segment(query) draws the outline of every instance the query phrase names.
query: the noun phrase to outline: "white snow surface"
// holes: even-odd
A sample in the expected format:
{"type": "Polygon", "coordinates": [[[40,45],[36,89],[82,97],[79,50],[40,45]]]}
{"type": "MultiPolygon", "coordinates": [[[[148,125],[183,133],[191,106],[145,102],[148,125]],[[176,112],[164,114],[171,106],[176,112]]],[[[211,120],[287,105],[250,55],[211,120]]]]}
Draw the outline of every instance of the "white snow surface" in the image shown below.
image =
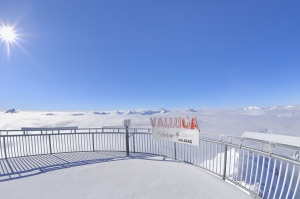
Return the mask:
{"type": "Polygon", "coordinates": [[[270,142],[281,144],[289,145],[293,146],[298,147],[300,148],[300,137],[290,136],[282,135],[278,135],[262,133],[248,132],[244,132],[241,137],[243,137],[257,140],[261,140],[265,141],[270,142]]]}
{"type": "MultiPolygon", "coordinates": [[[[244,199],[252,197],[234,186],[217,177],[189,164],[178,162],[168,158],[142,154],[135,154],[135,156],[127,158],[125,157],[110,157],[104,156],[104,161],[93,164],[66,167],[60,166],[56,166],[53,170],[44,168],[44,173],[22,178],[0,182],[0,187],[1,199],[22,198],[54,198],[52,199],[85,198],[203,198],[207,199],[234,198],[244,199]]],[[[52,162],[65,160],[64,154],[59,154],[52,157],[52,162]]],[[[82,155],[76,158],[82,157],[82,155]]]]}

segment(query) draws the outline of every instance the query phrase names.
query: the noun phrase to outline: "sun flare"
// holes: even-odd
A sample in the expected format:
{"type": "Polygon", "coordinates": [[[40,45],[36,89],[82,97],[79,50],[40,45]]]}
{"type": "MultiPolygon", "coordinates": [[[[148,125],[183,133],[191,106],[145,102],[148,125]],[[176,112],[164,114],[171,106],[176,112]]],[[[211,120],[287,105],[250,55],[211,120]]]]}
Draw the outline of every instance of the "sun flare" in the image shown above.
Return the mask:
{"type": "Polygon", "coordinates": [[[12,27],[0,27],[0,38],[5,41],[7,42],[11,42],[15,41],[16,36],[15,32],[12,27]]]}

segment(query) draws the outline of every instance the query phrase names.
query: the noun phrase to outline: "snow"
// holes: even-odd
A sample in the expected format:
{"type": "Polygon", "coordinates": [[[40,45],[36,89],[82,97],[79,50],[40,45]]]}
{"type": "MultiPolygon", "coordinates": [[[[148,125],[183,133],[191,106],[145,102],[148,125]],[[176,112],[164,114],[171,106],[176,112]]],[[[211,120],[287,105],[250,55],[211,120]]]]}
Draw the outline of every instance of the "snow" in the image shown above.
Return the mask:
{"type": "Polygon", "coordinates": [[[31,176],[27,177],[22,173],[11,176],[16,179],[1,182],[0,190],[2,199],[19,198],[53,198],[57,199],[61,198],[65,199],[70,198],[203,198],[208,199],[231,198],[252,198],[252,197],[229,183],[194,166],[188,164],[164,157],[137,153],[125,158],[124,153],[89,153],[85,152],[83,153],[61,154],[37,156],[30,159],[33,164],[28,163],[29,157],[19,158],[11,160],[11,164],[17,165],[25,170],[30,170],[31,176]]]}
{"type": "Polygon", "coordinates": [[[290,146],[300,147],[300,137],[291,136],[277,135],[263,133],[249,132],[244,132],[241,137],[264,141],[271,142],[279,144],[292,145],[290,146]]]}

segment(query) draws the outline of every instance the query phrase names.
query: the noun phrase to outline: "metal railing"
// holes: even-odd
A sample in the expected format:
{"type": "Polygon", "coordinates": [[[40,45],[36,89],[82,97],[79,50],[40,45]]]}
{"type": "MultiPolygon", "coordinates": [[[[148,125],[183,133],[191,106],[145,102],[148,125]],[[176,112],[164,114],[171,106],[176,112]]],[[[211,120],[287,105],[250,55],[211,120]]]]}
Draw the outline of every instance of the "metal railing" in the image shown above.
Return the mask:
{"type": "MultiPolygon", "coordinates": [[[[212,173],[229,182],[245,190],[257,198],[287,199],[292,198],[300,198],[300,190],[299,186],[300,176],[300,160],[291,158],[290,154],[300,150],[299,148],[286,145],[277,144],[231,136],[217,134],[207,133],[200,134],[199,142],[199,146],[194,146],[178,143],[153,139],[151,129],[147,128],[129,128],[129,151],[132,153],[136,152],[154,154],[169,157],[174,159],[192,164],[212,173]]],[[[88,128],[66,131],[68,130],[34,131],[10,130],[0,131],[0,159],[13,158],[27,156],[47,154],[76,152],[91,151],[126,151],[125,132],[125,128],[109,128],[88,128]]]]}

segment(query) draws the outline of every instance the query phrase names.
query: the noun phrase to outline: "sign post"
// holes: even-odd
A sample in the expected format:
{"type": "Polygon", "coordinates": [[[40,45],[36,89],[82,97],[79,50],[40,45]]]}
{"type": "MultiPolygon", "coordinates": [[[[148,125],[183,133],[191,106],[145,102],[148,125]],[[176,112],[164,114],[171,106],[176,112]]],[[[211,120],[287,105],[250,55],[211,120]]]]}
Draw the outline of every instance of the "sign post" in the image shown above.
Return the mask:
{"type": "Polygon", "coordinates": [[[123,121],[123,125],[125,126],[126,130],[125,142],[126,146],[126,156],[129,156],[129,135],[128,128],[131,124],[131,120],[129,119],[127,119],[123,121]]]}

